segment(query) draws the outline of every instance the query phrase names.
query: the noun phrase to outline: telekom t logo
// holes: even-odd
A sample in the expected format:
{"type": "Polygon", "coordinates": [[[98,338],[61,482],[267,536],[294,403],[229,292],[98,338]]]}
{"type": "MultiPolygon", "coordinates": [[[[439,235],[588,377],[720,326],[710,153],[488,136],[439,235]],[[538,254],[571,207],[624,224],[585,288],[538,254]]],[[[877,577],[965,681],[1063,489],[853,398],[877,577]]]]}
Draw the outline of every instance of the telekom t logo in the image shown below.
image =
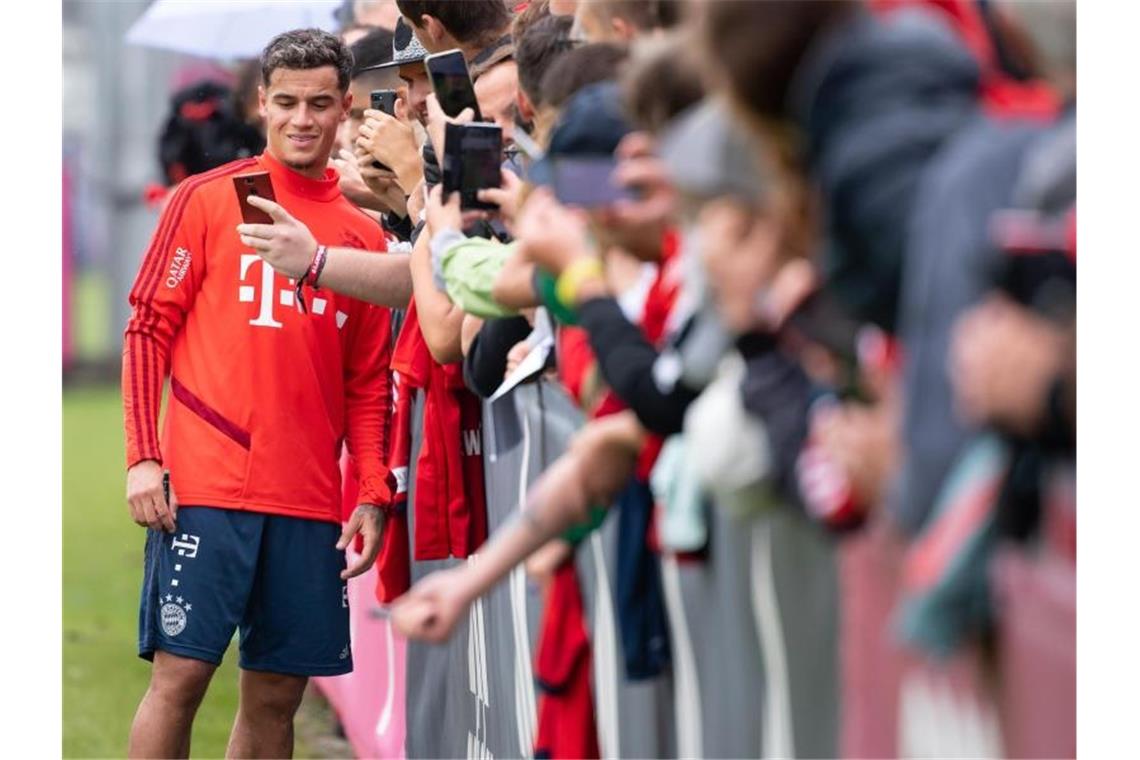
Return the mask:
{"type": "Polygon", "coordinates": [[[180,537],[172,538],[171,549],[177,551],[177,554],[188,559],[192,559],[196,557],[200,542],[200,536],[182,533],[180,537]]]}
{"type": "MultiPolygon", "coordinates": [[[[259,311],[256,318],[249,320],[250,325],[277,328],[282,328],[283,324],[274,317],[275,304],[288,308],[294,308],[296,280],[287,279],[288,287],[275,289],[276,273],[257,254],[241,254],[239,279],[244,283],[251,268],[256,262],[261,266],[259,311]]],[[[245,303],[258,302],[258,285],[241,284],[239,288],[239,301],[245,303]]],[[[328,305],[327,298],[313,297],[310,308],[313,315],[323,315],[328,305]]],[[[346,312],[336,311],[337,328],[342,328],[347,318],[346,312]]]]}

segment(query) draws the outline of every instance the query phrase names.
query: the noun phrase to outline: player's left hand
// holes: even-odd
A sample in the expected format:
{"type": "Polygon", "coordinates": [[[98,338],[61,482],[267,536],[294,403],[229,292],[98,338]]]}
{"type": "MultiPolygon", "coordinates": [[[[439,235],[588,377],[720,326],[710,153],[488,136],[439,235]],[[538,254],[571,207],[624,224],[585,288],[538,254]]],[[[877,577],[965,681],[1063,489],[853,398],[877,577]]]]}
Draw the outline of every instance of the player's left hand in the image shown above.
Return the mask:
{"type": "Polygon", "coordinates": [[[254,196],[249,198],[250,204],[268,213],[273,220],[273,224],[239,224],[237,228],[242,244],[251,248],[259,255],[277,272],[291,278],[299,278],[307,271],[317,250],[317,242],[307,226],[292,216],[279,204],[264,198],[254,196]]]}
{"type": "Polygon", "coordinates": [[[345,579],[357,576],[367,571],[373,564],[381,547],[381,540],[384,524],[384,515],[380,508],[371,504],[361,504],[355,510],[344,528],[336,546],[337,550],[344,550],[358,533],[363,537],[363,548],[355,563],[342,572],[340,578],[345,579]]]}

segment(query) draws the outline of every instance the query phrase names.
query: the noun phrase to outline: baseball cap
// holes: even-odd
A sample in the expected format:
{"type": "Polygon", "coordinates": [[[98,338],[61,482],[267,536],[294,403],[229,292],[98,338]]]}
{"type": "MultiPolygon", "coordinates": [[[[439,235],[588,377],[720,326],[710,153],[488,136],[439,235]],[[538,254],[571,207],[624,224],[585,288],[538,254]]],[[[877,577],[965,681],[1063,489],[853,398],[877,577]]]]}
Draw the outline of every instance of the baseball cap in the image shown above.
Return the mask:
{"type": "Polygon", "coordinates": [[[770,176],[759,157],[758,149],[743,128],[734,120],[727,104],[717,99],[707,99],[682,112],[663,136],[659,144],[659,154],[678,190],[689,195],[704,198],[731,195],[752,202],[760,202],[770,188],[770,176]]]}
{"type": "Polygon", "coordinates": [[[534,184],[550,184],[553,180],[553,161],[560,157],[611,157],[620,142],[633,129],[623,111],[619,86],[613,82],[603,82],[587,86],[574,95],[566,104],[552,131],[549,145],[544,156],[531,167],[527,179],[534,184]]]}
{"type": "Polygon", "coordinates": [[[397,21],[393,36],[393,51],[392,60],[384,63],[362,69],[361,71],[368,71],[377,70],[417,63],[422,63],[428,52],[415,36],[413,30],[404,17],[400,16],[397,21]]]}

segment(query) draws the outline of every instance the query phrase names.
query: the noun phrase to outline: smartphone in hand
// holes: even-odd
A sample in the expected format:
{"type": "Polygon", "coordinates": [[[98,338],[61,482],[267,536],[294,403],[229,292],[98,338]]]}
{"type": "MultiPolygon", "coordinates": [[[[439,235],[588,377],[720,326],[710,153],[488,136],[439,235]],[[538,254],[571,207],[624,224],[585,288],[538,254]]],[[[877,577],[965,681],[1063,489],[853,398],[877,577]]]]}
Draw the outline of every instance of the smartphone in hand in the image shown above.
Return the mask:
{"type": "Polygon", "coordinates": [[[634,193],[615,183],[613,176],[617,164],[612,157],[598,157],[596,158],[556,158],[553,163],[553,189],[556,197],[560,203],[585,208],[593,208],[611,205],[617,201],[634,198],[634,193]]]}
{"type": "Polygon", "coordinates": [[[483,121],[466,63],[461,50],[452,50],[427,56],[424,63],[431,79],[434,91],[444,113],[450,117],[456,117],[466,108],[472,108],[475,122],[483,121]]]}
{"type": "Polygon", "coordinates": [[[500,126],[484,123],[458,124],[449,123],[446,128],[442,183],[445,197],[452,192],[460,192],[460,208],[465,209],[496,210],[498,206],[478,200],[477,194],[480,189],[500,187],[502,178],[502,134],[500,126]]]}
{"type": "MultiPolygon", "coordinates": [[[[397,91],[388,89],[370,91],[370,103],[371,109],[381,111],[390,116],[395,116],[395,103],[397,96],[397,91]]],[[[375,168],[391,172],[391,168],[379,161],[374,160],[371,165],[375,168]]]]}
{"type": "Polygon", "coordinates": [[[397,91],[389,89],[375,90],[370,92],[370,101],[371,109],[381,111],[390,116],[395,116],[395,104],[397,97],[397,91]]]}
{"type": "Polygon", "coordinates": [[[272,224],[273,220],[268,213],[249,204],[248,200],[249,196],[257,196],[276,201],[270,177],[269,172],[257,172],[233,176],[233,180],[237,194],[243,221],[248,224],[272,224]]]}

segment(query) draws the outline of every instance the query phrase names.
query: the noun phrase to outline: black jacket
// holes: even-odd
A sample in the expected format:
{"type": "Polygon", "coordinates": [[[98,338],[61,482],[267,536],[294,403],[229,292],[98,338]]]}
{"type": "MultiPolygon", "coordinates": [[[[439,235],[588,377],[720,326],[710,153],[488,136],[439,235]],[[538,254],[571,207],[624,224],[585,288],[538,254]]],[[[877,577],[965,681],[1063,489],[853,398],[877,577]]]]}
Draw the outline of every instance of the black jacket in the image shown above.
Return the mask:
{"type": "Polygon", "coordinates": [[[894,331],[906,234],[921,174],[942,146],[976,111],[980,72],[978,65],[951,30],[931,12],[918,9],[895,12],[886,19],[859,12],[852,20],[817,41],[797,70],[789,94],[789,113],[806,134],[806,159],[824,197],[827,238],[823,259],[829,283],[855,318],[894,331]]]}

